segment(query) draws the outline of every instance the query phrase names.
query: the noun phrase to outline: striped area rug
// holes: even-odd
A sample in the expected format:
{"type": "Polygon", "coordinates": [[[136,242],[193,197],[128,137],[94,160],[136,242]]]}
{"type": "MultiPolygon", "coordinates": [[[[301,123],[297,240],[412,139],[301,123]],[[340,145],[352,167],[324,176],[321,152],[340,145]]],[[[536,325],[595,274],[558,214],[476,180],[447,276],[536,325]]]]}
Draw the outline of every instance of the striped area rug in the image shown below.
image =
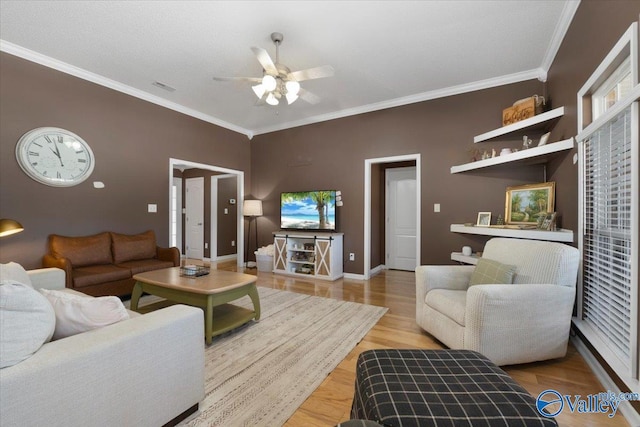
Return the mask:
{"type": "MultiPolygon", "coordinates": [[[[205,386],[206,396],[198,412],[182,422],[179,426],[281,426],[346,356],[386,312],[385,308],[258,287],[261,300],[261,320],[246,325],[222,336],[214,338],[213,344],[205,348],[205,386]]],[[[251,301],[247,297],[233,303],[251,309],[251,301]]]]}

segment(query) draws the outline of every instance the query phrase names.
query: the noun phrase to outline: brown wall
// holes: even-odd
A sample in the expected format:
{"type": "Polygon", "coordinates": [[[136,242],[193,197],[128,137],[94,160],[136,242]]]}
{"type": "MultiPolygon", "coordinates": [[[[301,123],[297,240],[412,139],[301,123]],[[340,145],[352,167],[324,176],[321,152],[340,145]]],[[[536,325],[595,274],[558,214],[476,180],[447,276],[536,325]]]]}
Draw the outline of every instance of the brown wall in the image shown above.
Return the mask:
{"type": "Polygon", "coordinates": [[[124,233],[136,233],[151,229],[155,231],[159,245],[167,246],[169,237],[169,157],[244,171],[246,182],[250,182],[250,141],[243,135],[7,54],[0,53],[0,217],[16,219],[24,225],[26,231],[0,240],[0,262],[16,261],[28,268],[40,267],[48,234],[86,235],[108,230],[124,233]],[[96,157],[96,167],[90,179],[72,188],[54,188],[33,181],[19,169],[14,152],[17,141],[27,131],[40,126],[62,127],[78,134],[89,143],[96,157]],[[147,213],[147,203],[157,203],[158,213],[147,213]],[[104,181],[105,189],[93,189],[92,181],[104,181]]]}

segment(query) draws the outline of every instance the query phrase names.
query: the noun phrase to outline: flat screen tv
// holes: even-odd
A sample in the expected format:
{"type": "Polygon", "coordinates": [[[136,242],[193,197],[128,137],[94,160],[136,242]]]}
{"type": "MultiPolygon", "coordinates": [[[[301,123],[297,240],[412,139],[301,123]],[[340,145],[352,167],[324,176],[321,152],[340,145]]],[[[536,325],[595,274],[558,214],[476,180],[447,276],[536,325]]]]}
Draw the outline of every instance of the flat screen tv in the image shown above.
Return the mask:
{"type": "Polygon", "coordinates": [[[281,193],[281,207],[280,211],[281,225],[281,229],[286,230],[336,230],[336,211],[335,207],[336,197],[336,190],[325,190],[323,191],[293,192],[281,193]]]}

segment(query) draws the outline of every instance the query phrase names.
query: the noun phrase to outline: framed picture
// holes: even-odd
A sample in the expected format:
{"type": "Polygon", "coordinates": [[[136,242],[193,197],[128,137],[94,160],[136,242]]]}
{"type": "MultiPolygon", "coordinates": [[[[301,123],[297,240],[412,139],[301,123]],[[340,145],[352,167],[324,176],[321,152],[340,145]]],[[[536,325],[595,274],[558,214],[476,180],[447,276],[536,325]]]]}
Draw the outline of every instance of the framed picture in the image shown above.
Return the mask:
{"type": "Polygon", "coordinates": [[[550,132],[548,132],[543,135],[542,135],[540,140],[538,146],[544,146],[548,141],[550,134],[550,132]]]}
{"type": "Polygon", "coordinates": [[[542,220],[538,222],[538,229],[542,230],[551,231],[555,231],[556,212],[550,212],[552,213],[548,213],[545,215],[540,217],[541,219],[542,220]]]}
{"type": "Polygon", "coordinates": [[[491,212],[479,212],[478,214],[476,226],[482,226],[486,227],[490,226],[491,214],[491,212]]]}
{"type": "Polygon", "coordinates": [[[505,212],[505,224],[512,224],[537,226],[539,217],[555,211],[555,182],[545,182],[547,183],[534,184],[519,186],[507,187],[506,191],[505,212]]]}

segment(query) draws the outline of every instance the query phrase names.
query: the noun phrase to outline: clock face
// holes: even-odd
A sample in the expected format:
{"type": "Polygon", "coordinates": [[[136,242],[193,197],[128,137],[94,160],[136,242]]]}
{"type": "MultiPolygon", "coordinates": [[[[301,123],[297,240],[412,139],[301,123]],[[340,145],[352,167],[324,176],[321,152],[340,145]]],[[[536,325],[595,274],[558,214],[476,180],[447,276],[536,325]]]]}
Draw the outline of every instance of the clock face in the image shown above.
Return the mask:
{"type": "Polygon", "coordinates": [[[47,185],[61,187],[77,185],[87,179],[92,172],[95,165],[93,153],[90,147],[83,139],[71,132],[58,128],[44,127],[31,130],[21,137],[16,146],[16,158],[23,171],[37,181],[47,185]]]}

